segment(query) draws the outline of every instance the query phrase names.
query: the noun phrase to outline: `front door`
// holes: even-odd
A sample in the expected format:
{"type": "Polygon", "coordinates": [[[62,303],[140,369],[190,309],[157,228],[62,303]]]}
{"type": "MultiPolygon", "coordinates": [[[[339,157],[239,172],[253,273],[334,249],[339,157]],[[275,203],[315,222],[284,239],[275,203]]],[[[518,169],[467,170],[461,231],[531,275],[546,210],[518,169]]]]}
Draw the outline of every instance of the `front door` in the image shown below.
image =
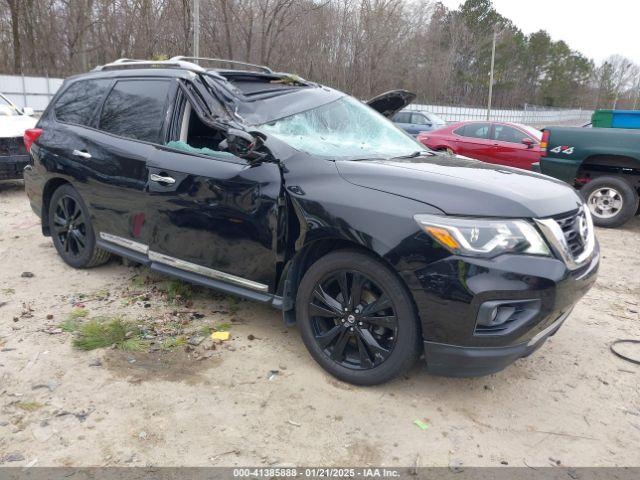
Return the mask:
{"type": "MultiPolygon", "coordinates": [[[[148,189],[151,233],[149,256],[152,261],[250,289],[264,292],[276,290],[274,285],[278,246],[279,222],[285,217],[281,214],[282,184],[279,164],[268,162],[253,164],[220,149],[219,144],[224,137],[222,132],[210,127],[201,117],[202,109],[194,107],[179,94],[176,103],[184,107],[175,109],[178,120],[170,123],[176,126],[170,136],[173,141],[157,148],[148,163],[149,175],[148,189]]],[[[216,99],[210,98],[208,107],[223,115],[221,105],[211,105],[216,99]]]]}
{"type": "Polygon", "coordinates": [[[150,220],[152,232],[149,248],[149,257],[153,261],[260,291],[274,291],[274,273],[276,265],[280,191],[282,182],[279,167],[276,163],[249,164],[243,160],[229,155],[205,155],[166,148],[158,148],[149,165],[149,208],[154,212],[150,220]]]}
{"type": "Polygon", "coordinates": [[[493,142],[489,137],[491,124],[487,122],[471,122],[454,130],[455,146],[455,153],[479,160],[488,162],[492,161],[492,154],[494,149],[493,142]]]}

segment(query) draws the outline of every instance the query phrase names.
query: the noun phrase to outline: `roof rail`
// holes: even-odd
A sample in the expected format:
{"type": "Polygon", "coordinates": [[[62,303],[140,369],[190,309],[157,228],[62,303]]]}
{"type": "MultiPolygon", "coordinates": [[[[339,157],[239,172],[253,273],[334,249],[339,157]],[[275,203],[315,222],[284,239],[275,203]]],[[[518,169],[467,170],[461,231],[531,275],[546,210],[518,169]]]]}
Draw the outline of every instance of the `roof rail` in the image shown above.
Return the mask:
{"type": "Polygon", "coordinates": [[[251,67],[262,71],[269,74],[275,73],[268,67],[261,65],[254,64],[240,61],[217,58],[197,57],[179,56],[175,56],[168,61],[173,61],[180,62],[185,61],[189,62],[193,60],[198,61],[203,61],[225,63],[239,65],[247,67],[251,67]]]}
{"type": "Polygon", "coordinates": [[[157,61],[151,60],[143,60],[124,58],[120,58],[110,63],[95,67],[92,71],[98,71],[122,69],[135,68],[179,68],[199,72],[205,72],[206,70],[199,65],[191,62],[173,59],[157,61]]]}

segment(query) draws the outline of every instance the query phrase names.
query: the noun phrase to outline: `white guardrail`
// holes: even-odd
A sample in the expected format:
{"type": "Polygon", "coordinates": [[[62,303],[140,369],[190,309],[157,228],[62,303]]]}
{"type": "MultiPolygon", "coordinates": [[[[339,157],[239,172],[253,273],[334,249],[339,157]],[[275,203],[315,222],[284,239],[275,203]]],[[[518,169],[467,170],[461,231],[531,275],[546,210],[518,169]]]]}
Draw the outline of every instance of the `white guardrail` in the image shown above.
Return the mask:
{"type": "Polygon", "coordinates": [[[63,83],[63,79],[59,78],[29,76],[17,75],[19,76],[7,75],[0,75],[0,92],[20,107],[31,107],[37,112],[42,112],[46,107],[53,96],[63,83]]]}

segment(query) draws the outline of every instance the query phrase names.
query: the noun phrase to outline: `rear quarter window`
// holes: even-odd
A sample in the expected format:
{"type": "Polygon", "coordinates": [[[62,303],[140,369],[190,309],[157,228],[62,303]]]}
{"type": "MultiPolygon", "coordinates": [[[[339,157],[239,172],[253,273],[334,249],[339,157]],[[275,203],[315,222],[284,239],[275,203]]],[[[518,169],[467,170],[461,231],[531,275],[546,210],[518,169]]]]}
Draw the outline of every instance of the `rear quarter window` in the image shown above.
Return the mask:
{"type": "Polygon", "coordinates": [[[107,97],[102,109],[99,125],[99,129],[109,133],[133,139],[154,143],[160,143],[161,132],[166,114],[167,100],[171,85],[171,80],[120,80],[115,85],[107,97]]]}
{"type": "Polygon", "coordinates": [[[111,84],[111,80],[103,79],[95,80],[83,80],[77,81],[72,84],[63,92],[54,105],[54,113],[56,120],[65,123],[79,124],[85,126],[91,125],[93,119],[97,109],[111,84]]]}

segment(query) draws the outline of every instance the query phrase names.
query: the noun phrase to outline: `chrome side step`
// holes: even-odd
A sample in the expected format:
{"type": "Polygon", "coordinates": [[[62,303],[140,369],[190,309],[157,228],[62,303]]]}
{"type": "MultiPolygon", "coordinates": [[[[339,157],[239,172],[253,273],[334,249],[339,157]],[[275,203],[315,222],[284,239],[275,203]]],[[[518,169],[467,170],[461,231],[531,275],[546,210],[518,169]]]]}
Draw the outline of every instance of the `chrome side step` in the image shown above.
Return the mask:
{"type": "Polygon", "coordinates": [[[124,238],[109,234],[105,234],[101,232],[96,242],[98,247],[117,255],[125,257],[149,267],[152,270],[203,286],[229,294],[272,305],[274,308],[283,309],[283,297],[268,293],[268,286],[263,284],[188,262],[156,252],[150,251],[146,245],[124,238]]]}

